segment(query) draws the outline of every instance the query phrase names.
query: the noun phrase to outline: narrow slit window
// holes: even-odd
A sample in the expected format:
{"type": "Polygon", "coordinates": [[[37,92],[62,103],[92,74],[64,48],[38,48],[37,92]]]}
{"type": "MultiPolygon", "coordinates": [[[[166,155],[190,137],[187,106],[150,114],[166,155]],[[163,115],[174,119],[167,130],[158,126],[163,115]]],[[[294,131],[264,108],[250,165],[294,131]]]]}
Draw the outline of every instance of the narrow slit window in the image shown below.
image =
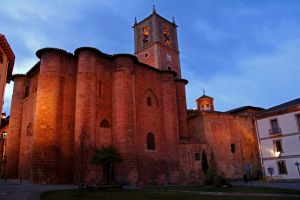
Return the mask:
{"type": "Polygon", "coordinates": [[[235,144],[231,144],[231,152],[234,153],[236,152],[236,148],[235,144]]]}
{"type": "Polygon", "coordinates": [[[150,150],[155,150],[156,147],[155,142],[155,137],[153,133],[151,132],[150,131],[147,135],[147,149],[150,150]]]}
{"type": "Polygon", "coordinates": [[[152,101],[151,97],[147,97],[147,104],[148,106],[152,106],[152,101]]]}

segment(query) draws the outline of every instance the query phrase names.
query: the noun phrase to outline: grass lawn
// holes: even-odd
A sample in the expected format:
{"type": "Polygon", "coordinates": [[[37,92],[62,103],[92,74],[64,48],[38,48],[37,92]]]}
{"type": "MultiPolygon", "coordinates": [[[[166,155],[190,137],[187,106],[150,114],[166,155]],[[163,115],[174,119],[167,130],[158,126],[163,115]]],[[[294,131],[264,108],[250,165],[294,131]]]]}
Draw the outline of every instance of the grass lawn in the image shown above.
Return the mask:
{"type": "Polygon", "coordinates": [[[171,190],[175,190],[192,191],[196,191],[215,192],[228,192],[247,193],[264,193],[283,194],[293,194],[300,195],[300,190],[283,189],[277,188],[273,188],[253,187],[253,188],[246,186],[234,186],[226,188],[205,187],[202,186],[164,186],[160,187],[145,187],[150,189],[171,190]]]}
{"type": "Polygon", "coordinates": [[[80,194],[78,190],[63,190],[59,191],[52,191],[46,192],[41,194],[41,200],[125,200],[184,200],[232,200],[230,199],[239,200],[294,200],[297,198],[277,197],[250,197],[228,196],[209,196],[197,194],[184,193],[180,192],[169,191],[155,190],[121,190],[107,191],[87,190],[80,194]]]}

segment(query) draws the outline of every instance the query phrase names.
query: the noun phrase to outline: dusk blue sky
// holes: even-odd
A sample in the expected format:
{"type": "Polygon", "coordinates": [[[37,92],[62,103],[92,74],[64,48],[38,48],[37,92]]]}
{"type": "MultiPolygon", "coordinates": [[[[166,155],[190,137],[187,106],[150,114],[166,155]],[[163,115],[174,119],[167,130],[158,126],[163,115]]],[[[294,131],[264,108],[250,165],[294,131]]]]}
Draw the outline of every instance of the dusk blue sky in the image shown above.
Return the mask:
{"type": "MultiPolygon", "coordinates": [[[[224,111],[245,105],[249,105],[267,108],[300,97],[300,86],[299,82],[300,68],[300,1],[296,0],[188,0],[184,1],[166,0],[157,1],[143,0],[83,0],[53,0],[49,1],[33,0],[0,0],[0,33],[5,35],[16,55],[14,73],[26,73],[38,60],[34,53],[39,49],[46,47],[58,47],[73,53],[76,48],[83,46],[93,46],[106,53],[112,54],[119,53],[134,53],[132,26],[134,22],[134,16],[139,21],[151,14],[153,3],[159,15],[171,20],[173,15],[178,26],[178,35],[181,61],[182,76],[190,82],[186,88],[188,109],[195,107],[195,99],[202,95],[202,89],[205,88],[207,95],[214,97],[216,110],[224,111]]],[[[6,86],[4,112],[9,112],[13,83],[6,86]]]]}

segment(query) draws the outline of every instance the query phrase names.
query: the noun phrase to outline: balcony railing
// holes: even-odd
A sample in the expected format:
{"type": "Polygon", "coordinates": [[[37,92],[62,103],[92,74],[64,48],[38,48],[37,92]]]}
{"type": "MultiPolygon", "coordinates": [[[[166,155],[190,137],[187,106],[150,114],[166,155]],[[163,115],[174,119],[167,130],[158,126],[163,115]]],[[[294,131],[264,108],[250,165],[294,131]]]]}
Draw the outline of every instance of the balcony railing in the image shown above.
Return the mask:
{"type": "Polygon", "coordinates": [[[269,130],[269,134],[272,135],[277,134],[281,134],[282,132],[281,133],[281,128],[277,127],[279,128],[273,128],[269,130]]]}

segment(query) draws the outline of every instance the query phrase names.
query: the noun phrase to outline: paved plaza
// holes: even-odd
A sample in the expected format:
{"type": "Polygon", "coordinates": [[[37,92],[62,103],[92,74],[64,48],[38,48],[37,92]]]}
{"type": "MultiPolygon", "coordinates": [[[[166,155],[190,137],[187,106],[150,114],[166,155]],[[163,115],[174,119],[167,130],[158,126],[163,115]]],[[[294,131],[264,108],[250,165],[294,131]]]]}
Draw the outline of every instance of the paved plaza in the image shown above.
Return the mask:
{"type": "MultiPolygon", "coordinates": [[[[78,187],[75,185],[45,185],[33,184],[28,181],[23,181],[21,185],[19,180],[13,179],[15,180],[8,180],[6,183],[2,178],[0,181],[0,200],[39,200],[39,197],[42,192],[54,190],[73,189],[78,187]]],[[[197,193],[203,195],[209,195],[226,196],[230,195],[237,196],[276,196],[289,197],[287,196],[295,197],[300,195],[280,195],[276,194],[272,195],[271,194],[243,193],[229,193],[217,192],[185,191],[181,191],[188,193],[197,193]]],[[[300,190],[300,183],[270,183],[259,181],[253,181],[252,183],[254,187],[270,187],[274,188],[295,189],[300,190]]],[[[250,182],[246,183],[242,181],[235,181],[231,183],[234,185],[239,185],[250,186],[250,182]]],[[[136,189],[136,187],[133,188],[136,189]]]]}
{"type": "Polygon", "coordinates": [[[2,178],[0,181],[0,199],[3,200],[39,200],[39,197],[42,192],[53,190],[68,189],[73,189],[78,187],[75,185],[45,185],[33,184],[28,181],[23,181],[21,185],[19,180],[8,180],[8,182],[5,182],[2,178]]]}

